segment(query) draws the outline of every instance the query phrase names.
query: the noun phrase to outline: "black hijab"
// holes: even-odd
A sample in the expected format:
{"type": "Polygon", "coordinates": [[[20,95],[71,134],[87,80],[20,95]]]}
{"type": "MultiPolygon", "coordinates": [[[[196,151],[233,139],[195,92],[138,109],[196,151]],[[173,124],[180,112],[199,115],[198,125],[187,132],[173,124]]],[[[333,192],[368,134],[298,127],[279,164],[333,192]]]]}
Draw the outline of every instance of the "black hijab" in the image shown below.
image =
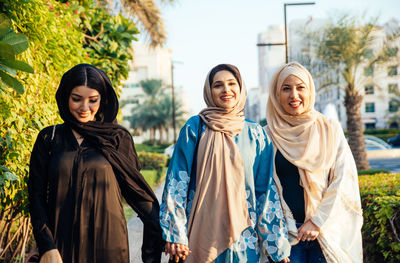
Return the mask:
{"type": "Polygon", "coordinates": [[[136,190],[137,195],[134,199],[145,201],[154,201],[158,204],[157,200],[152,190],[139,171],[140,165],[131,135],[125,128],[117,124],[116,118],[119,106],[116,94],[108,77],[105,72],[89,64],[80,64],[75,66],[65,73],[62,78],[58,89],[56,93],[56,99],[61,117],[67,126],[74,130],[84,137],[84,139],[99,150],[111,164],[119,182],[127,183],[131,184],[130,187],[136,190]],[[86,86],[99,92],[101,96],[100,107],[94,121],[90,121],[86,123],[79,123],[71,113],[69,109],[69,99],[72,89],[78,86],[86,86]],[[132,147],[133,154],[125,155],[118,151],[122,141],[126,143],[123,138],[130,138],[129,145],[121,145],[124,147],[132,147]]]}

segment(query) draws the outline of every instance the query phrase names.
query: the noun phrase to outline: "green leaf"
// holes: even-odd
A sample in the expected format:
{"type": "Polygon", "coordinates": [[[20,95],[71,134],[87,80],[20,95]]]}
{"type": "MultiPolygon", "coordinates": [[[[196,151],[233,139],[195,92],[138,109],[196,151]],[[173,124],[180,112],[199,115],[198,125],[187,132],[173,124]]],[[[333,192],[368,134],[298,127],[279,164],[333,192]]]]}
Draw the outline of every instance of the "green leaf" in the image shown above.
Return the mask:
{"type": "Polygon", "coordinates": [[[15,52],[13,46],[9,44],[4,42],[0,42],[0,59],[13,59],[15,55],[15,52]]]}
{"type": "Polygon", "coordinates": [[[10,33],[9,32],[2,40],[2,42],[10,45],[13,47],[15,54],[18,54],[24,51],[28,48],[28,41],[26,36],[22,34],[10,33]]]}
{"type": "Polygon", "coordinates": [[[3,60],[0,59],[0,69],[5,71],[11,75],[15,76],[16,74],[16,70],[13,69],[4,65],[3,64],[3,60]]]}
{"type": "Polygon", "coordinates": [[[4,178],[7,180],[12,181],[18,180],[18,177],[12,173],[8,171],[7,170],[4,174],[4,178]]]}
{"type": "Polygon", "coordinates": [[[24,92],[24,88],[22,84],[15,78],[11,76],[4,72],[5,71],[0,70],[0,77],[5,84],[6,84],[18,92],[18,93],[23,94],[24,92]]]}
{"type": "Polygon", "coordinates": [[[11,23],[9,19],[4,13],[0,14],[0,39],[4,37],[4,35],[5,35],[10,31],[11,27],[11,23]]]}
{"type": "Polygon", "coordinates": [[[34,73],[34,69],[28,64],[22,61],[16,60],[2,60],[0,63],[8,67],[18,70],[24,71],[30,73],[34,73]]]}

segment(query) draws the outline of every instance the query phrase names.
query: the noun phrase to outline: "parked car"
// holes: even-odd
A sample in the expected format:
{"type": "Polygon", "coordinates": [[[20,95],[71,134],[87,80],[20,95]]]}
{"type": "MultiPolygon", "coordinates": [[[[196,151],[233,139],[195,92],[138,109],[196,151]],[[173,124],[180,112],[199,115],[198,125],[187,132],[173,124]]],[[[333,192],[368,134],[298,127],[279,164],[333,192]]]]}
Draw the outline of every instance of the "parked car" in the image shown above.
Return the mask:
{"type": "Polygon", "coordinates": [[[393,146],[400,146],[400,134],[395,137],[390,138],[388,139],[388,143],[393,146]]]}

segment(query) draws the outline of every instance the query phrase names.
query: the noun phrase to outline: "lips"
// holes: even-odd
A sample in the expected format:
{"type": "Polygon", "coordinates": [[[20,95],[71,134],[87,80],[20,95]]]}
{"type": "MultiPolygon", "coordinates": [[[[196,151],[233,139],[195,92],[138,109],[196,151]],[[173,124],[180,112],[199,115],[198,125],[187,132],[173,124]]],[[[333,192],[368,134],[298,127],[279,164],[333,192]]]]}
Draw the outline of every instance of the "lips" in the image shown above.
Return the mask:
{"type": "Polygon", "coordinates": [[[301,106],[300,105],[303,103],[300,101],[291,101],[289,104],[289,106],[293,108],[297,108],[301,106]]]}
{"type": "Polygon", "coordinates": [[[224,101],[228,101],[234,98],[234,96],[233,95],[230,95],[226,96],[221,96],[220,99],[224,101]]]}
{"type": "Polygon", "coordinates": [[[89,114],[80,114],[78,115],[82,118],[86,118],[89,117],[89,114]]]}

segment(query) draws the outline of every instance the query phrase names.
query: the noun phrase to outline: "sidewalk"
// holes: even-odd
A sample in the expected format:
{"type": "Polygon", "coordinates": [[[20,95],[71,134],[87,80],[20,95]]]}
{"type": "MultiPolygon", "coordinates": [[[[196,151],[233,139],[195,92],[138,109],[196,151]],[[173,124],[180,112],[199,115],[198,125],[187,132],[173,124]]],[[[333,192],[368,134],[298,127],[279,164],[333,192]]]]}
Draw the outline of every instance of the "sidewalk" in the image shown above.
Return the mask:
{"type": "MultiPolygon", "coordinates": [[[[136,213],[127,223],[129,243],[130,263],[140,263],[142,262],[141,257],[141,249],[143,237],[143,225],[141,221],[137,216],[136,213]]],[[[161,198],[164,187],[164,183],[163,183],[154,191],[159,201],[160,202],[161,202],[161,198]]],[[[168,257],[166,257],[163,252],[161,262],[163,263],[167,263],[168,261],[168,257]]]]}

